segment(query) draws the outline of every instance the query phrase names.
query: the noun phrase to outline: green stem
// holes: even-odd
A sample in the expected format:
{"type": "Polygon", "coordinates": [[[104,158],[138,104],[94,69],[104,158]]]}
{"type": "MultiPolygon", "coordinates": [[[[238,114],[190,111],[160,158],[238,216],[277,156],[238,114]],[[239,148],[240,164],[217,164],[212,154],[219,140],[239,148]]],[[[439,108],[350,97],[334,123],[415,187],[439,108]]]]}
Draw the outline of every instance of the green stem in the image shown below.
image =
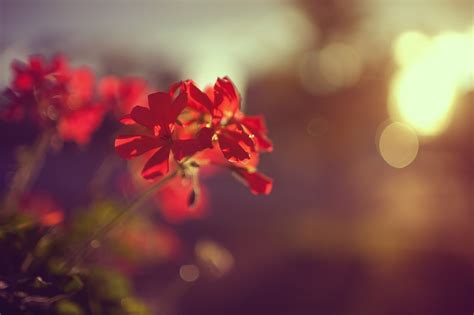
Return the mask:
{"type": "Polygon", "coordinates": [[[154,192],[173,179],[178,173],[177,169],[163,178],[158,182],[152,186],[139,196],[135,200],[131,202],[129,206],[121,212],[116,215],[115,217],[93,234],[93,236],[88,239],[73,257],[73,258],[70,262],[75,265],[81,257],[84,257],[87,252],[90,248],[93,241],[99,241],[104,239],[107,235],[116,225],[124,216],[139,209],[151,196],[154,192]]]}
{"type": "Polygon", "coordinates": [[[38,176],[43,165],[53,134],[52,130],[46,130],[41,135],[33,147],[31,151],[21,152],[18,155],[18,160],[19,164],[18,169],[13,178],[8,192],[5,199],[5,212],[12,212],[18,208],[19,200],[25,192],[27,192],[38,176]]]}

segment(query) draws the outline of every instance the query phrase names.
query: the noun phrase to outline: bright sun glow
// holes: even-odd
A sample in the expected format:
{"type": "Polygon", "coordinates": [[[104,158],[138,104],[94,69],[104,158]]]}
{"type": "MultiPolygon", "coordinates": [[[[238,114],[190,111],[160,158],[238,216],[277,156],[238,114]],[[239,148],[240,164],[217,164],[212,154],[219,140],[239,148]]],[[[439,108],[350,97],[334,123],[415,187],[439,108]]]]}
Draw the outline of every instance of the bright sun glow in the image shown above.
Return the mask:
{"type": "Polygon", "coordinates": [[[472,57],[474,52],[472,40],[474,32],[465,33],[444,33],[430,39],[426,36],[417,32],[407,32],[400,35],[394,43],[394,53],[396,61],[400,65],[400,69],[394,78],[391,88],[390,110],[392,119],[399,119],[413,127],[418,134],[427,136],[438,134],[444,130],[449,122],[451,112],[457,96],[468,81],[468,88],[472,88],[472,76],[474,72],[472,57]]]}

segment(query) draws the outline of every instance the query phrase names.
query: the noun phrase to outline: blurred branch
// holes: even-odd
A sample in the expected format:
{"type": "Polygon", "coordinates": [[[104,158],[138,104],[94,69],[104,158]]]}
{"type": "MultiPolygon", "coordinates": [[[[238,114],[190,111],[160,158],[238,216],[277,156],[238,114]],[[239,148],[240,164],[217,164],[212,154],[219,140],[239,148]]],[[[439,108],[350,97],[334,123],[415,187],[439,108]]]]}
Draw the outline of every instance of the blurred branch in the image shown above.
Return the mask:
{"type": "Polygon", "coordinates": [[[125,209],[121,212],[116,215],[113,219],[103,226],[86,241],[79,250],[75,253],[70,261],[70,268],[74,267],[79,261],[80,259],[85,257],[89,249],[93,247],[93,243],[99,242],[106,237],[109,232],[116,226],[118,222],[128,214],[137,210],[150,198],[153,193],[167,183],[172,179],[178,174],[177,169],[164,177],[162,179],[139,196],[125,209]]]}
{"type": "Polygon", "coordinates": [[[45,130],[30,150],[26,148],[18,153],[18,169],[13,177],[9,192],[7,194],[5,200],[5,211],[12,212],[18,208],[19,201],[23,194],[28,191],[38,176],[43,165],[53,134],[52,130],[45,130]]]}

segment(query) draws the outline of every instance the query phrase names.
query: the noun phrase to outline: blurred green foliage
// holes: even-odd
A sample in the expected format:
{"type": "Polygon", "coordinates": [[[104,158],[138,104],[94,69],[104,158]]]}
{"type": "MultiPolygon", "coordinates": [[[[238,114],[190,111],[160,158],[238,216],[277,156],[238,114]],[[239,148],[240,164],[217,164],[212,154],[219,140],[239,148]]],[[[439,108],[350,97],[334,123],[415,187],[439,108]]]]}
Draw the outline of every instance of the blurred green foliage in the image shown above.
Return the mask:
{"type": "Polygon", "coordinates": [[[108,266],[102,267],[84,260],[79,263],[72,259],[78,246],[96,232],[98,228],[112,219],[118,212],[110,202],[99,205],[90,211],[86,211],[68,226],[45,227],[40,225],[32,219],[24,215],[15,214],[8,217],[0,217],[0,310],[5,314],[43,315],[47,314],[60,315],[87,315],[91,314],[112,315],[124,315],[129,314],[144,315],[149,314],[147,307],[132,295],[131,286],[126,276],[108,266]]]}

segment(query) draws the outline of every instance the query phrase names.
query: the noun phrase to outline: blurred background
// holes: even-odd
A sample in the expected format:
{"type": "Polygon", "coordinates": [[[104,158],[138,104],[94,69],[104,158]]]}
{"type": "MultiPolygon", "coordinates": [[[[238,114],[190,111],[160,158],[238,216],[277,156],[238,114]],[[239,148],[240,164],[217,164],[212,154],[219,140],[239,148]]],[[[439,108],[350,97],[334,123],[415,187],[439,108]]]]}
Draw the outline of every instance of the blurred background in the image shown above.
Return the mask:
{"type": "MultiPolygon", "coordinates": [[[[275,151],[262,157],[260,169],[275,179],[271,196],[255,197],[225,173],[205,180],[210,194],[207,217],[170,225],[183,240],[187,252],[211,256],[216,267],[213,277],[202,272],[186,257],[157,266],[150,264],[133,274],[135,291],[159,314],[199,315],[229,314],[471,314],[474,310],[474,235],[472,226],[474,206],[474,9],[472,0],[368,0],[234,1],[202,0],[158,1],[0,0],[0,88],[10,81],[9,65],[12,59],[23,59],[34,52],[49,55],[59,51],[69,55],[74,65],[88,64],[101,75],[144,76],[155,90],[166,89],[171,82],[191,77],[202,86],[212,83],[217,76],[230,75],[241,92],[246,113],[265,115],[275,151]]],[[[65,210],[89,202],[85,188],[107,150],[106,123],[88,148],[66,145],[61,153],[49,156],[35,189],[50,191],[65,210]]],[[[32,130],[0,124],[2,191],[7,190],[9,174],[14,167],[14,148],[35,136],[32,130]]]]}

